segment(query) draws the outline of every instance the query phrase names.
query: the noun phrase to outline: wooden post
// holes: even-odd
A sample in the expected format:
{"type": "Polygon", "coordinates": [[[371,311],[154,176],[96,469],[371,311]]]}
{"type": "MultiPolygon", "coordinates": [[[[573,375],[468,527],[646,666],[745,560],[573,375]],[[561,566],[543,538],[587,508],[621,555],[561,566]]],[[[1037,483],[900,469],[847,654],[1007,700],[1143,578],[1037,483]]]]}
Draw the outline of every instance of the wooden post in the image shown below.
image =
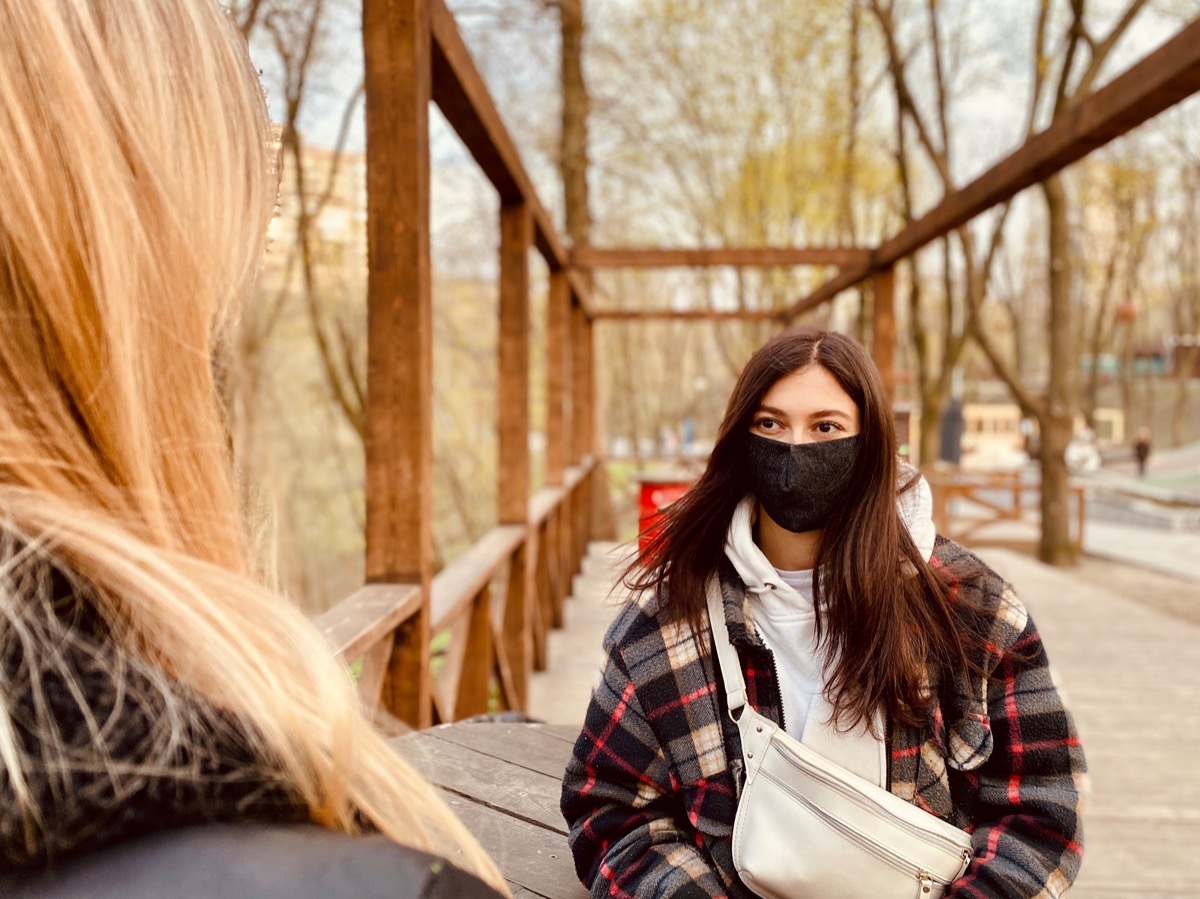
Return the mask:
{"type": "MultiPolygon", "coordinates": [[[[528,444],[529,422],[529,344],[530,318],[528,257],[533,240],[533,223],[529,208],[524,203],[502,204],[500,218],[499,425],[498,512],[500,524],[527,524],[530,476],[528,444]]],[[[537,549],[535,536],[531,531],[524,545],[517,551],[511,568],[503,630],[507,657],[512,673],[517,702],[523,708],[527,700],[528,681],[533,665],[533,608],[537,549]]]]}
{"type": "Polygon", "coordinates": [[[878,273],[874,279],[873,302],[872,341],[871,353],[881,375],[885,392],[890,403],[895,398],[895,371],[894,366],[896,331],[894,301],[894,268],[888,268],[878,273]]]}
{"type": "Polygon", "coordinates": [[[366,469],[366,581],[419,583],[424,596],[421,611],[398,630],[382,698],[390,713],[418,728],[432,722],[429,615],[429,588],[432,571],[432,321],[429,230],[430,176],[428,110],[431,93],[431,45],[428,0],[363,0],[363,12],[369,256],[366,469]]]}
{"type": "Polygon", "coordinates": [[[529,209],[523,204],[504,204],[500,214],[499,383],[499,429],[498,510],[500,524],[525,524],[528,516],[529,483],[529,354],[530,350],[529,253],[533,238],[533,224],[529,209]]]}
{"type": "Polygon", "coordinates": [[[550,273],[547,316],[547,357],[546,485],[557,486],[562,484],[570,450],[567,428],[569,417],[567,409],[568,365],[569,360],[571,299],[566,272],[559,270],[550,273]]]}
{"type": "Polygon", "coordinates": [[[571,336],[571,463],[578,465],[590,451],[587,425],[589,414],[587,402],[588,387],[587,383],[590,375],[590,360],[587,353],[587,344],[590,332],[585,312],[580,305],[572,305],[570,326],[571,336]]]}

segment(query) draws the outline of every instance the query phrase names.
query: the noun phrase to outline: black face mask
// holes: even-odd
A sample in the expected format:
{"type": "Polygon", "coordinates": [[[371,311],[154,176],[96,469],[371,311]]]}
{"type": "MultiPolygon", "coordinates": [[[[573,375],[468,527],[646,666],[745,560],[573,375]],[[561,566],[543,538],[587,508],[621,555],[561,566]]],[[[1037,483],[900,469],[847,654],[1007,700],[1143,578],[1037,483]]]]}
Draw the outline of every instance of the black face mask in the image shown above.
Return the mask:
{"type": "Polygon", "coordinates": [[[756,498],[773,521],[789,531],[800,533],[822,528],[846,492],[855,463],[859,442],[857,436],[802,444],[790,444],[751,433],[747,459],[750,484],[756,498]]]}

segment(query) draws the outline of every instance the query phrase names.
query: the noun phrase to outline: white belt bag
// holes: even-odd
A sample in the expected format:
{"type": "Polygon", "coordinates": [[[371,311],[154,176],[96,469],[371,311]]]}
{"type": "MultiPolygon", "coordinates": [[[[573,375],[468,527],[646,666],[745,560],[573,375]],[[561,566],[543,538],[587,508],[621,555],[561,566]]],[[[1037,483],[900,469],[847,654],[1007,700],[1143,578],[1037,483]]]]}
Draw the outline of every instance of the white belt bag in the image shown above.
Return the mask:
{"type": "Polygon", "coordinates": [[[733,859],[740,878],[757,896],[779,899],[939,899],[948,885],[963,875],[971,856],[970,837],[964,832],[832,762],[796,740],[747,704],[745,684],[737,655],[729,640],[718,579],[714,577],[708,585],[707,600],[717,657],[725,685],[729,712],[740,730],[746,777],[734,824],[733,859]]]}

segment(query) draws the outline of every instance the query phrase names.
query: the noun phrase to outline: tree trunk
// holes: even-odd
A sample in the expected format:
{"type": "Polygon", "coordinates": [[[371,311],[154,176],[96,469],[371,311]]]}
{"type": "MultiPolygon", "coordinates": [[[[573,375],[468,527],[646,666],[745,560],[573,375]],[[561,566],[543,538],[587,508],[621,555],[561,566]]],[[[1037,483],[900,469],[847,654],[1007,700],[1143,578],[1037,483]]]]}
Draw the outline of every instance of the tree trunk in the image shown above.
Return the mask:
{"type": "Polygon", "coordinates": [[[1038,554],[1042,561],[1056,565],[1074,564],[1075,554],[1070,532],[1069,477],[1064,454],[1073,432],[1074,387],[1077,356],[1072,328],[1071,299],[1072,260],[1070,256],[1068,222],[1068,200],[1061,176],[1054,175],[1041,184],[1047,202],[1049,231],[1049,281],[1050,289],[1049,320],[1050,366],[1046,405],[1040,418],[1041,436],[1040,457],[1042,478],[1041,499],[1042,528],[1038,554]]]}
{"type": "Polygon", "coordinates": [[[586,245],[589,240],[591,222],[587,176],[588,162],[588,119],[590,103],[583,72],[583,45],[584,35],[583,0],[560,0],[562,51],[561,60],[562,104],[562,124],[560,154],[560,169],[563,182],[566,232],[574,246],[586,245]]]}

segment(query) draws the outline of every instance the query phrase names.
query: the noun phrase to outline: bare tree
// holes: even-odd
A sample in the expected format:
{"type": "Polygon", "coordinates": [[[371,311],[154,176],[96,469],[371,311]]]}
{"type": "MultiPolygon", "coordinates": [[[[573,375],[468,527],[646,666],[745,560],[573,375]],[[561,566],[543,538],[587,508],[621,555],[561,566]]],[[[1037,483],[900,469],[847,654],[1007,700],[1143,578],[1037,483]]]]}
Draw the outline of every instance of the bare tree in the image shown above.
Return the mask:
{"type": "MultiPolygon", "coordinates": [[[[1040,459],[1042,475],[1040,559],[1053,564],[1069,564],[1075,560],[1070,531],[1068,472],[1064,455],[1073,432],[1078,396],[1075,374],[1079,359],[1074,335],[1078,325],[1072,310],[1073,283],[1077,273],[1070,243],[1070,198],[1061,173],[1042,182],[1048,217],[1049,276],[1048,333],[1050,368],[1045,396],[1034,395],[980,324],[980,312],[1000,234],[998,227],[984,254],[975,253],[969,227],[958,230],[967,272],[968,329],[1027,416],[1035,417],[1040,427],[1040,459]]],[[[1066,114],[1092,92],[1106,62],[1147,1],[1130,0],[1102,38],[1093,35],[1086,0],[1039,0],[1034,33],[1032,88],[1025,133],[1033,133],[1048,106],[1051,118],[1066,114]],[[1064,29],[1055,28],[1061,7],[1067,21],[1064,29]],[[1053,36],[1062,31],[1057,46],[1052,48],[1053,36]]],[[[946,144],[935,140],[932,127],[907,110],[915,108],[911,92],[903,82],[904,57],[894,48],[896,31],[891,0],[872,0],[872,6],[889,40],[889,59],[901,108],[905,110],[948,193],[952,183],[947,157],[939,152],[946,144]]],[[[931,34],[937,23],[937,3],[927,0],[931,34]]],[[[938,136],[945,137],[945,121],[938,120],[938,136]]]]}

